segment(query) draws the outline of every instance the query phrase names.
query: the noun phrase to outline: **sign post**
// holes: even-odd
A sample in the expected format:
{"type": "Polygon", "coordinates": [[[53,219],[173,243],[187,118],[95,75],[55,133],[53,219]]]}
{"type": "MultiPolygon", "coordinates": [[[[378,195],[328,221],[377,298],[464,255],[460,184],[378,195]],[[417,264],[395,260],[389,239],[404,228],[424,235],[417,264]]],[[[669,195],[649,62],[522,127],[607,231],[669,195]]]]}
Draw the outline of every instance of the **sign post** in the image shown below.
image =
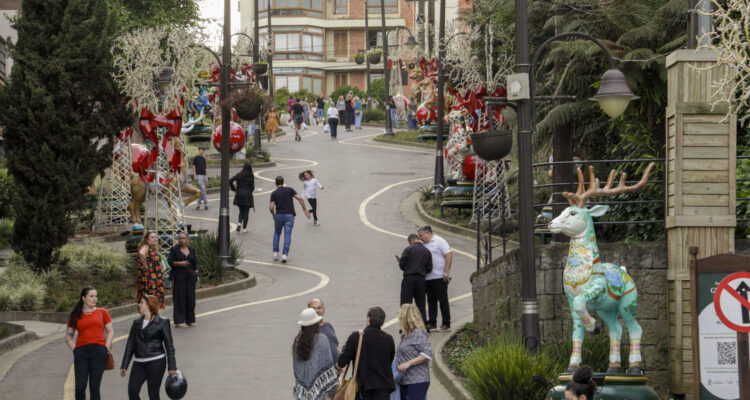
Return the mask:
{"type": "Polygon", "coordinates": [[[750,329],[750,257],[732,254],[721,254],[699,260],[695,259],[699,249],[693,247],[689,250],[693,258],[691,262],[691,301],[693,352],[693,362],[695,381],[695,394],[697,400],[750,400],[750,347],[748,336],[750,329]]]}
{"type": "Polygon", "coordinates": [[[714,296],[714,305],[717,315],[723,324],[737,332],[737,354],[740,400],[750,400],[750,356],[748,336],[750,329],[750,304],[748,300],[750,289],[750,272],[737,272],[726,277],[719,284],[714,296]]]}

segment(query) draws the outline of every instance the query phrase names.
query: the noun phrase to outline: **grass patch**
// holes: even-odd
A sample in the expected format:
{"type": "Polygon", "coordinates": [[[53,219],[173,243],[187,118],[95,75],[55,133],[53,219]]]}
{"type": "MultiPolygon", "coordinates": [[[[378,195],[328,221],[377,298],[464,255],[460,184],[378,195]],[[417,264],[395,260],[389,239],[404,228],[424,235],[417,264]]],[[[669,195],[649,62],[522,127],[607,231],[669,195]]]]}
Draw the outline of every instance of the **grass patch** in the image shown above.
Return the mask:
{"type": "Polygon", "coordinates": [[[430,141],[420,142],[419,135],[418,131],[414,130],[409,130],[405,131],[394,131],[394,136],[389,136],[381,135],[377,138],[384,138],[389,140],[410,143],[434,143],[434,141],[430,141]]]}
{"type": "Polygon", "coordinates": [[[472,327],[471,323],[467,323],[464,327],[461,328],[454,337],[447,342],[442,351],[443,357],[452,373],[457,376],[466,378],[462,369],[465,359],[479,347],[475,338],[476,335],[472,327]]]}
{"type": "Polygon", "coordinates": [[[472,208],[458,209],[460,208],[445,207],[443,211],[443,216],[440,215],[440,206],[434,200],[434,196],[426,199],[424,193],[421,200],[423,208],[427,214],[436,219],[455,225],[467,228],[471,219],[472,212],[472,208]]]}
{"type": "Polygon", "coordinates": [[[0,326],[0,340],[4,339],[12,335],[12,333],[11,329],[6,326],[0,326]]]}

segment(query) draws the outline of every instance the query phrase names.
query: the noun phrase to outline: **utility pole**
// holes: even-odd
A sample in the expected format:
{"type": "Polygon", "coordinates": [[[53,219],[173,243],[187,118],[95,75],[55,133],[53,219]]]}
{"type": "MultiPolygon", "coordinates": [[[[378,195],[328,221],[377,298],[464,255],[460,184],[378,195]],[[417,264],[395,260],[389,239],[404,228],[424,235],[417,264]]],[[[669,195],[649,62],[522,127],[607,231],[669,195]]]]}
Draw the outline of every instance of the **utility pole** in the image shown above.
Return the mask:
{"type": "Polygon", "coordinates": [[[267,21],[268,43],[268,68],[267,75],[269,95],[273,101],[274,92],[273,89],[273,78],[274,80],[272,64],[273,56],[273,38],[271,20],[271,14],[272,0],[268,0],[267,15],[267,21]]]}
{"type": "MultiPolygon", "coordinates": [[[[230,110],[226,107],[222,107],[221,113],[222,117],[221,162],[221,178],[220,209],[218,230],[219,252],[222,268],[234,268],[229,259],[229,187],[228,183],[229,167],[230,125],[231,115],[230,110]]],[[[222,58],[220,88],[220,96],[225,99],[229,93],[229,85],[231,62],[231,41],[230,30],[231,24],[230,1],[224,0],[224,15],[223,38],[222,58]]]]}
{"type": "Polygon", "coordinates": [[[371,80],[370,63],[367,56],[367,52],[370,48],[369,39],[368,9],[369,8],[368,1],[366,0],[364,2],[365,9],[364,10],[365,28],[365,32],[364,36],[365,38],[365,51],[366,73],[366,81],[367,100],[366,104],[368,109],[370,108],[371,94],[371,90],[370,86],[371,80]]]}
{"type": "Polygon", "coordinates": [[[380,0],[381,14],[381,27],[383,46],[383,63],[385,86],[385,100],[386,128],[385,135],[394,135],[392,128],[391,109],[389,95],[390,75],[390,71],[388,67],[388,40],[386,30],[384,1],[380,0]]]}
{"type": "MultiPolygon", "coordinates": [[[[259,0],[254,0],[254,22],[253,55],[253,64],[259,62],[259,0]]],[[[261,131],[262,120],[261,116],[258,116],[255,121],[256,125],[256,129],[253,138],[253,145],[255,149],[260,149],[262,145],[260,135],[261,131]]],[[[260,84],[258,75],[256,77],[256,85],[260,84]]]]}

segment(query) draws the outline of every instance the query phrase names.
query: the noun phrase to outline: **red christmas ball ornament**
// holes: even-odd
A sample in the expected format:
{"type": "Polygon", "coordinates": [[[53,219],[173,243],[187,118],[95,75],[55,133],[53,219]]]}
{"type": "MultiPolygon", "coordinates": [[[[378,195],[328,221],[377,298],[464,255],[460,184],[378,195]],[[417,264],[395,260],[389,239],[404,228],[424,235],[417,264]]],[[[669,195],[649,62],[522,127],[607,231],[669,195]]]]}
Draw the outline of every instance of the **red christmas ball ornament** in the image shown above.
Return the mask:
{"type": "MultiPolygon", "coordinates": [[[[229,150],[230,154],[234,154],[241,150],[246,141],[246,136],[240,125],[234,122],[230,122],[230,148],[229,150]]],[[[212,143],[215,149],[220,152],[222,151],[221,143],[222,139],[222,133],[221,124],[214,129],[212,136],[212,143]]]]}
{"type": "Polygon", "coordinates": [[[462,168],[462,172],[467,181],[472,181],[475,179],[476,161],[477,163],[476,156],[466,156],[463,162],[462,168]]]}
{"type": "Polygon", "coordinates": [[[148,148],[141,144],[131,144],[131,167],[134,172],[138,173],[142,164],[144,159],[148,156],[149,152],[148,148]]]}
{"type": "Polygon", "coordinates": [[[416,113],[417,119],[420,124],[424,124],[429,118],[430,112],[428,108],[423,104],[421,105],[420,105],[416,113]]]}

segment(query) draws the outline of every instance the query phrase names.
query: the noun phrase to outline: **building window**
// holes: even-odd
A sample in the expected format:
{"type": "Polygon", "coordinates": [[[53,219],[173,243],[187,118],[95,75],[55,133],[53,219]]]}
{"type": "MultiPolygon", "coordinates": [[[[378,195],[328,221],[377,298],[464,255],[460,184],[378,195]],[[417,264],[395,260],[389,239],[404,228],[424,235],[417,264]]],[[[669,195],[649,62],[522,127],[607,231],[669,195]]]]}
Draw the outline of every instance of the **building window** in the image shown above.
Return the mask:
{"type": "Polygon", "coordinates": [[[312,92],[315,93],[323,93],[322,86],[322,78],[313,78],[313,85],[312,92]]]}
{"type": "Polygon", "coordinates": [[[283,87],[287,88],[290,93],[294,93],[299,91],[300,87],[299,80],[299,76],[279,76],[277,75],[275,79],[275,88],[277,89],[283,87]]]}
{"type": "Polygon", "coordinates": [[[338,88],[342,86],[347,85],[348,81],[346,73],[337,73],[334,75],[335,81],[335,88],[338,88]]]}
{"type": "MultiPolygon", "coordinates": [[[[277,16],[298,16],[323,17],[324,5],[322,0],[271,0],[272,15],[277,16]]],[[[259,12],[267,13],[268,4],[268,0],[259,0],[259,12]]]]}
{"type": "MultiPolygon", "coordinates": [[[[398,0],[384,0],[384,9],[385,13],[398,13],[398,0]]],[[[368,13],[378,15],[381,11],[381,4],[380,0],[368,0],[368,13]]]]}
{"type": "MultiPolygon", "coordinates": [[[[382,30],[372,30],[368,32],[368,39],[370,47],[382,47],[383,43],[382,38],[382,30]]],[[[388,46],[399,46],[399,32],[395,30],[387,30],[388,46]]]]}
{"type": "Polygon", "coordinates": [[[290,51],[300,51],[300,45],[299,41],[300,37],[299,33],[284,33],[278,34],[278,32],[275,36],[275,51],[283,52],[290,51]]]}
{"type": "Polygon", "coordinates": [[[347,14],[347,1],[349,0],[335,0],[335,7],[334,14],[347,14]]]}
{"type": "Polygon", "coordinates": [[[348,46],[347,39],[347,31],[335,31],[334,34],[334,57],[347,57],[347,50],[348,46]]]}

